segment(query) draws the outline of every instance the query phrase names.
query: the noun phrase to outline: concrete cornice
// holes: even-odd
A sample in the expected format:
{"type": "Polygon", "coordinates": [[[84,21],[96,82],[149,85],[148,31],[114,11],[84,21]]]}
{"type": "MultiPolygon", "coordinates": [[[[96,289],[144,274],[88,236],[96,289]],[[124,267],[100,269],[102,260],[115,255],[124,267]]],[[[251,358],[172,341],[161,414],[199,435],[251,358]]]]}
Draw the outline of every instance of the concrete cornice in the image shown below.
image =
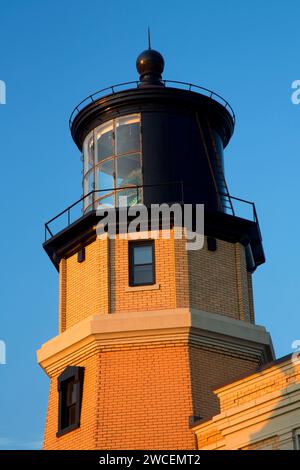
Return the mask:
{"type": "Polygon", "coordinates": [[[161,343],[178,343],[195,344],[220,350],[225,353],[249,355],[255,357],[259,356],[264,360],[273,354],[272,344],[269,335],[263,327],[215,314],[193,309],[180,308],[176,309],[111,314],[90,316],[42,345],[37,354],[39,364],[47,371],[58,367],[58,362],[69,360],[95,348],[104,350],[129,346],[137,346],[161,343]]]}

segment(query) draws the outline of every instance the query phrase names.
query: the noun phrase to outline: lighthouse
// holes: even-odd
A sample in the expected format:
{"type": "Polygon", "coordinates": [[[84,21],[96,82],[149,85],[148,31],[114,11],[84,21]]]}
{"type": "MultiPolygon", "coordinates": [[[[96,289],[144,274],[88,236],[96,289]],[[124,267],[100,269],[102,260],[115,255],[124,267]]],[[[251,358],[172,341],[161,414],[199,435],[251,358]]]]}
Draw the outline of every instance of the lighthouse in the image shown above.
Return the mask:
{"type": "Polygon", "coordinates": [[[229,103],[217,93],[199,86],[163,79],[164,59],[159,52],[149,49],[140,54],[136,61],[138,76],[136,81],[109,87],[88,97],[77,106],[70,117],[71,135],[82,157],[82,196],[46,224],[44,249],[58,272],[59,280],[58,334],[40,347],[37,360],[51,381],[44,440],[44,449],[195,449],[196,443],[192,427],[219,413],[219,402],[213,390],[224,383],[253,372],[274,358],[271,337],[264,327],[255,323],[252,281],[253,273],[265,260],[259,224],[254,204],[231,196],[226,182],[224,151],[234,133],[235,115],[229,103]],[[110,237],[108,232],[98,236],[99,211],[120,211],[125,196],[128,208],[140,205],[150,208],[154,205],[204,205],[204,246],[197,250],[186,250],[186,240],[177,238],[173,224],[168,237],[164,236],[164,227],[159,224],[158,233],[137,231],[128,238],[124,237],[124,228],[116,223],[116,236],[110,237]],[[250,207],[251,218],[240,217],[235,208],[236,201],[250,207]],[[59,220],[61,224],[57,232],[53,228],[59,220]]]}

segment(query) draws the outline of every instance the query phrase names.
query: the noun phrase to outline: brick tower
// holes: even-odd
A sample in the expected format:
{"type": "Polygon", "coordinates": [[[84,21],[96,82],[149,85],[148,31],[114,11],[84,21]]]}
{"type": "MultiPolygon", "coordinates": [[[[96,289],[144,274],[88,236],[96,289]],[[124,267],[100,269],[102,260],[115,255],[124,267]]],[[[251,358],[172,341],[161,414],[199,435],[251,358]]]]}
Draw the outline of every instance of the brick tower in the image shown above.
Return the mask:
{"type": "Polygon", "coordinates": [[[234,212],[233,198],[229,195],[223,171],[223,151],[233,134],[234,114],[229,104],[218,95],[205,89],[187,84],[162,80],[164,61],[159,52],[149,49],[138,56],[137,67],[140,77],[138,82],[112,87],[89,98],[77,107],[70,120],[72,137],[83,155],[83,198],[47,224],[44,247],[59,273],[59,333],[38,350],[38,362],[51,380],[44,444],[44,449],[194,449],[196,444],[191,426],[218,413],[219,405],[213,389],[246,373],[273,359],[272,342],[264,328],[255,324],[251,275],[265,260],[256,213],[252,203],[254,219],[240,217],[234,212]],[[128,229],[116,221],[116,236],[97,236],[96,226],[101,218],[96,209],[103,208],[120,210],[120,196],[126,196],[129,207],[142,202],[148,208],[153,204],[170,203],[190,204],[203,203],[205,207],[205,242],[202,249],[186,250],[186,240],[176,238],[174,226],[164,238],[165,228],[160,224],[155,239],[153,231],[132,233],[130,241],[121,235],[128,229]],[[53,225],[63,219],[68,221],[54,234],[53,225]],[[81,212],[77,218],[73,213],[80,205],[81,212]]]}

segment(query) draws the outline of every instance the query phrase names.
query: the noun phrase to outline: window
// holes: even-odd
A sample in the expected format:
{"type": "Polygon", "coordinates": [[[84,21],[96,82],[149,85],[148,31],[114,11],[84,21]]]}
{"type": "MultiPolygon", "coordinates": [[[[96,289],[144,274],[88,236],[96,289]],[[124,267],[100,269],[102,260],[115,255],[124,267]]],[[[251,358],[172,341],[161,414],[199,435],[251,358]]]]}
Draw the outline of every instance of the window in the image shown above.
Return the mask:
{"type": "Polygon", "coordinates": [[[84,199],[84,212],[95,209],[100,205],[101,207],[120,206],[120,196],[127,196],[127,206],[129,206],[142,202],[142,187],[143,182],[142,173],[141,140],[141,120],[139,114],[133,114],[113,119],[97,127],[86,136],[83,146],[83,191],[86,196],[90,191],[95,191],[93,195],[84,199]]]}
{"type": "Polygon", "coordinates": [[[118,155],[136,151],[139,151],[140,147],[140,129],[139,120],[135,114],[134,115],[122,117],[116,120],[116,152],[118,155]]]}
{"type": "Polygon", "coordinates": [[[114,154],[114,146],[113,137],[114,133],[113,128],[113,123],[114,122],[110,121],[105,124],[98,127],[95,132],[96,134],[97,145],[96,146],[96,159],[95,159],[97,163],[114,154]]]}
{"type": "Polygon", "coordinates": [[[155,283],[155,262],[154,245],[154,241],[141,241],[137,242],[129,242],[129,282],[130,286],[135,286],[150,285],[155,283]]]}
{"type": "Polygon", "coordinates": [[[68,366],[58,378],[59,408],[58,428],[57,437],[73,430],[80,426],[80,421],[81,407],[83,383],[84,369],[83,367],[68,366]]]}

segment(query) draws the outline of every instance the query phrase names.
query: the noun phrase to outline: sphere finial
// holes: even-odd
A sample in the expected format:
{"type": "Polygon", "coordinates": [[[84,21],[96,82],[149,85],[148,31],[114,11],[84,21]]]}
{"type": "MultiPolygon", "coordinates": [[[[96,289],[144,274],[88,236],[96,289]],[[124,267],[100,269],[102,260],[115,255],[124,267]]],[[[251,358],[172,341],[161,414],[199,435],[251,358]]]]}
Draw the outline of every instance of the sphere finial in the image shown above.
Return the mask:
{"type": "Polygon", "coordinates": [[[136,67],[138,72],[140,76],[140,87],[147,86],[164,86],[162,79],[162,73],[164,69],[164,58],[157,50],[151,49],[151,45],[150,28],[148,28],[148,49],[140,53],[136,61],[136,67]]]}

